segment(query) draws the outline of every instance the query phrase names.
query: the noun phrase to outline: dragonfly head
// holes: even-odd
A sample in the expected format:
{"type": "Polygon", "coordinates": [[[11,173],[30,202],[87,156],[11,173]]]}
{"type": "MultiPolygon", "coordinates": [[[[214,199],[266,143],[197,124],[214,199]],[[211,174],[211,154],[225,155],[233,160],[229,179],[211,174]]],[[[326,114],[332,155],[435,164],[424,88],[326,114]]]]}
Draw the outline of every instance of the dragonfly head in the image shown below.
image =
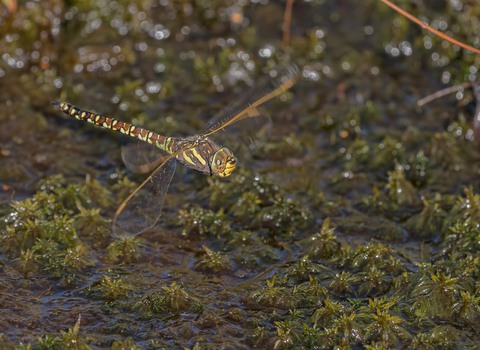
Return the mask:
{"type": "Polygon", "coordinates": [[[222,148],[214,154],[212,163],[211,164],[211,168],[213,172],[221,177],[228,177],[236,167],[236,160],[231,151],[226,148],[222,148]]]}

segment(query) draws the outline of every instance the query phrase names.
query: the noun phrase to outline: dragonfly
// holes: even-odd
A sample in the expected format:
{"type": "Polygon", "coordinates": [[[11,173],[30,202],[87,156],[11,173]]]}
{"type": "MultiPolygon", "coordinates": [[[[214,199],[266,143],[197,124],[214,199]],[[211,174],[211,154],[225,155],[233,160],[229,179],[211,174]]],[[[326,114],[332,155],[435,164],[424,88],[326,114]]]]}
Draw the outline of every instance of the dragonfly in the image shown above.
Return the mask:
{"type": "Polygon", "coordinates": [[[175,172],[177,162],[188,168],[210,176],[216,175],[223,178],[231,175],[237,165],[237,159],[230,149],[213,141],[210,137],[219,136],[228,143],[234,136],[248,143],[250,148],[254,148],[260,131],[271,125],[271,120],[259,106],[284,92],[293,86],[298,76],[298,68],[294,63],[276,66],[265,78],[239,98],[211,118],[198,134],[186,137],[173,137],[165,136],[132,124],[81,109],[66,102],[51,101],[64,113],[79,120],[86,121],[95,125],[120,132],[143,142],[131,147],[125,147],[122,151],[122,158],[126,166],[134,172],[143,173],[154,170],[151,174],[119,207],[114,216],[112,228],[114,236],[124,238],[133,237],[153,227],[160,218],[165,197],[175,172]]]}

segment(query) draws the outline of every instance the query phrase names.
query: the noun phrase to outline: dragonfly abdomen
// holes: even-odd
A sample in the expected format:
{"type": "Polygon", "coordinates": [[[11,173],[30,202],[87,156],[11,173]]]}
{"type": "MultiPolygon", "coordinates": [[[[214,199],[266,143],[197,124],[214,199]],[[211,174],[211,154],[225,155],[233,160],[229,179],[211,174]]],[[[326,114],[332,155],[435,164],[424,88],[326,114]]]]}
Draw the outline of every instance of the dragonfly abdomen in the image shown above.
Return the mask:
{"type": "Polygon", "coordinates": [[[52,101],[51,103],[58,106],[62,112],[79,120],[86,121],[98,126],[113,130],[155,145],[158,147],[171,153],[167,148],[167,137],[129,123],[122,122],[114,118],[110,118],[84,110],[82,110],[72,105],[65,102],[52,101]]]}

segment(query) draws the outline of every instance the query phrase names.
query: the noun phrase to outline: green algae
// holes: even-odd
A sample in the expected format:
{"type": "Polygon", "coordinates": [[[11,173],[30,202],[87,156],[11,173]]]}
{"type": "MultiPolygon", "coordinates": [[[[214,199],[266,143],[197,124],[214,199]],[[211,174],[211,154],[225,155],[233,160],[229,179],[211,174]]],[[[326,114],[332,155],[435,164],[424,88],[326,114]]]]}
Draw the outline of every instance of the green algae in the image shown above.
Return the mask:
{"type": "MultiPolygon", "coordinates": [[[[329,0],[294,4],[291,48],[283,51],[280,42],[284,3],[269,1],[81,1],[24,1],[13,14],[0,7],[0,104],[0,333],[1,349],[202,349],[229,348],[310,349],[472,349],[478,346],[480,311],[480,219],[479,154],[471,121],[475,104],[468,88],[419,108],[415,102],[426,95],[453,84],[476,80],[480,58],[420,29],[376,1],[354,1],[347,6],[329,0]],[[296,86],[266,107],[274,123],[271,136],[262,148],[251,152],[229,178],[219,180],[179,169],[170,189],[159,225],[135,238],[113,238],[109,224],[116,208],[146,177],[128,172],[121,163],[120,149],[129,139],[61,116],[48,102],[57,98],[173,137],[195,134],[207,120],[277,62],[292,60],[301,68],[302,77],[296,86]],[[232,13],[242,14],[241,24],[233,20],[232,13]]],[[[477,46],[476,24],[480,9],[475,3],[401,2],[401,6],[414,15],[430,19],[429,23],[463,41],[477,46]]]]}

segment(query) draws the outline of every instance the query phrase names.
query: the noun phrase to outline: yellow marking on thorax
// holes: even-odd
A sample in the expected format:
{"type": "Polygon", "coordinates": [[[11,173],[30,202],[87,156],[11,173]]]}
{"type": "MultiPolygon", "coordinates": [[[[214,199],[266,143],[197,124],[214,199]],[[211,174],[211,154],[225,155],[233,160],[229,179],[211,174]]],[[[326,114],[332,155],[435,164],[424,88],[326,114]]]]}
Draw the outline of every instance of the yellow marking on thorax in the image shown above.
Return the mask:
{"type": "Polygon", "coordinates": [[[192,148],[191,150],[194,156],[199,160],[202,165],[206,165],[206,162],[202,156],[197,152],[196,148],[192,148]]]}
{"type": "Polygon", "coordinates": [[[193,165],[195,165],[195,164],[187,154],[188,153],[184,152],[182,154],[184,159],[188,161],[187,162],[193,165]]]}
{"type": "Polygon", "coordinates": [[[164,143],[164,147],[167,152],[172,153],[172,151],[171,151],[169,146],[168,145],[171,139],[171,137],[170,137],[166,138],[166,139],[164,143]]]}

